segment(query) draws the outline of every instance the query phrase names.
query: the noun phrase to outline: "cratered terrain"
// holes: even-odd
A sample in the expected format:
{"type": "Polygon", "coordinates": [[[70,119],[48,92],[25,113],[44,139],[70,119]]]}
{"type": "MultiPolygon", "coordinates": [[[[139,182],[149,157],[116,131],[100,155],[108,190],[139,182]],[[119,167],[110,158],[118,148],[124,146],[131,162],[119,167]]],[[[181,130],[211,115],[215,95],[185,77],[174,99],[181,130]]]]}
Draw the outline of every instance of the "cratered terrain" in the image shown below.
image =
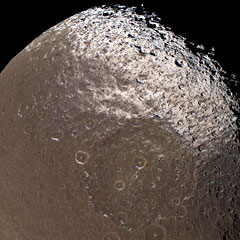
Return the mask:
{"type": "Polygon", "coordinates": [[[240,203],[239,183],[240,179],[239,132],[238,122],[239,106],[238,97],[229,89],[223,68],[207,54],[193,53],[189,48],[184,37],[179,36],[160,23],[156,15],[143,15],[136,13],[135,9],[118,6],[112,7],[105,6],[88,9],[67,19],[43,33],[12,59],[0,75],[0,238],[7,240],[76,240],[163,240],[230,239],[235,240],[240,238],[240,203]]]}

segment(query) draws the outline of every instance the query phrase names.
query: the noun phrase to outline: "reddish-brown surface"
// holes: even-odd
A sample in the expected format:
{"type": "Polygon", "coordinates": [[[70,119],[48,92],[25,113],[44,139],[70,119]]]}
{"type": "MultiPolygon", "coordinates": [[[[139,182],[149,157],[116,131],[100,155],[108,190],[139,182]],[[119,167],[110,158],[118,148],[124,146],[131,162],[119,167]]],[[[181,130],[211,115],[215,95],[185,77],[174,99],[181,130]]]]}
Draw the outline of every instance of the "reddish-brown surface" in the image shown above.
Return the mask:
{"type": "MultiPolygon", "coordinates": [[[[126,95],[121,106],[121,99],[108,98],[100,100],[108,82],[98,68],[91,68],[96,63],[80,59],[77,61],[68,42],[64,42],[64,31],[56,40],[41,44],[38,49],[25,49],[13,59],[0,75],[0,239],[13,240],[100,240],[152,240],[239,239],[239,181],[240,177],[239,160],[239,152],[234,141],[234,136],[225,135],[216,141],[213,137],[210,142],[195,148],[182,136],[180,136],[167,120],[158,116],[141,115],[135,105],[126,104],[126,95]],[[130,116],[122,114],[124,108],[129,108],[130,116]],[[100,111],[104,106],[107,111],[100,111]],[[92,98],[95,102],[88,101],[92,98]]],[[[110,72],[106,65],[106,72],[110,82],[114,75],[120,90],[127,89],[128,85],[117,72],[110,72]]],[[[52,35],[47,36],[50,40],[52,35]]]]}

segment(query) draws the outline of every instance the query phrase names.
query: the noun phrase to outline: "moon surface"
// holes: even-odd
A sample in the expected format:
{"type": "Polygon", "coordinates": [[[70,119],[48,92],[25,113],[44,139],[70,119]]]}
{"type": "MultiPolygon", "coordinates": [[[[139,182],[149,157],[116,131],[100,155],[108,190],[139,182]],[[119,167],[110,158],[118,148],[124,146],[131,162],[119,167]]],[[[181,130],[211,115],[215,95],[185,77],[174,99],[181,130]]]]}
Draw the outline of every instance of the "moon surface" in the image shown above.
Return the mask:
{"type": "Polygon", "coordinates": [[[104,6],[89,9],[67,19],[46,31],[32,42],[15,57],[11,61],[0,74],[0,238],[8,240],[60,240],[76,239],[83,240],[147,240],[238,239],[240,235],[240,195],[239,191],[240,175],[239,132],[239,101],[229,88],[222,67],[207,54],[192,52],[188,47],[186,39],[175,34],[167,27],[163,25],[155,14],[141,15],[136,13],[136,9],[119,6],[110,7],[104,6]]]}

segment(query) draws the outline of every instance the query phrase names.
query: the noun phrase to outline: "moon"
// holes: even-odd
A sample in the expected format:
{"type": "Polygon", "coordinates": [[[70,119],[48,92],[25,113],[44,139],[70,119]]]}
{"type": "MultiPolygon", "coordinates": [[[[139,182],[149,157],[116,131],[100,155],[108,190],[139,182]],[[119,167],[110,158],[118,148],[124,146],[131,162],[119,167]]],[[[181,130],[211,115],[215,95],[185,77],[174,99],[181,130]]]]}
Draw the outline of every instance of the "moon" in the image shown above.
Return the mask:
{"type": "Polygon", "coordinates": [[[5,68],[0,75],[0,235],[2,239],[37,240],[73,239],[90,240],[96,239],[111,240],[239,239],[240,235],[240,222],[239,218],[240,204],[239,182],[240,176],[239,131],[238,118],[240,109],[238,97],[230,90],[225,78],[224,71],[216,60],[212,59],[210,54],[193,53],[187,44],[187,39],[174,33],[171,29],[163,25],[155,14],[143,15],[137,13],[135,7],[113,6],[103,6],[88,9],[61,22],[43,33],[22,50],[5,68]]]}

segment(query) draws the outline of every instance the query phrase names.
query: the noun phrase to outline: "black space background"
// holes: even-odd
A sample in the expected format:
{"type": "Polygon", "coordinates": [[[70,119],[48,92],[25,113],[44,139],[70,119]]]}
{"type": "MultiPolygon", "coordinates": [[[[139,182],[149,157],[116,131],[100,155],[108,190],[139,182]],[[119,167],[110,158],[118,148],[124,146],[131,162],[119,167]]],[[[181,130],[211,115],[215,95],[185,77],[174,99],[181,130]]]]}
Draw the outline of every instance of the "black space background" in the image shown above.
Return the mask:
{"type": "Polygon", "coordinates": [[[0,10],[0,73],[4,68],[8,62],[28,44],[43,32],[59,22],[83,10],[97,5],[108,4],[121,4],[131,6],[140,6],[142,3],[148,11],[157,13],[165,26],[169,26],[175,33],[185,36],[190,41],[195,43],[204,45],[207,49],[215,48],[215,59],[219,61],[224,70],[231,74],[235,74],[239,80],[239,27],[239,22],[238,6],[237,2],[223,1],[214,2],[210,0],[205,2],[201,1],[193,1],[189,2],[179,1],[161,1],[163,0],[147,1],[142,0],[136,1],[132,0],[126,1],[109,1],[104,0],[96,1],[89,0],[81,1],[71,1],[66,0],[55,3],[49,0],[48,2],[38,1],[25,2],[21,1],[15,2],[10,1],[6,4],[1,3],[0,10]]]}

